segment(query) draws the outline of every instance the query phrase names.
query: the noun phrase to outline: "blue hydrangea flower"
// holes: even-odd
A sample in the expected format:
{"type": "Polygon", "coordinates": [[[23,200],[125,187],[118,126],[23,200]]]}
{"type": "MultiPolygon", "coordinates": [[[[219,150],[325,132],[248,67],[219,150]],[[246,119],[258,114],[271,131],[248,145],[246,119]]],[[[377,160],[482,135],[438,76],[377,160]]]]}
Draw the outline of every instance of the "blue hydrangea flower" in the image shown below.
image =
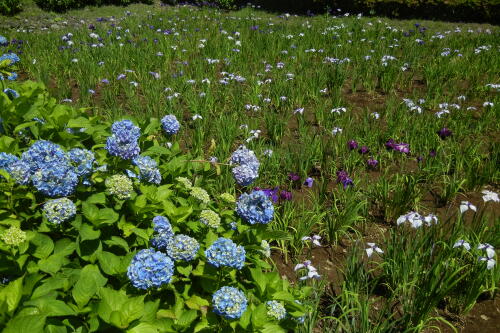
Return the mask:
{"type": "Polygon", "coordinates": [[[132,159],[138,156],[140,152],[140,149],[138,144],[138,140],[140,136],[140,128],[136,126],[129,120],[124,120],[113,123],[111,130],[113,134],[107,138],[106,147],[110,155],[120,157],[127,160],[132,159]]]}
{"type": "Polygon", "coordinates": [[[92,174],[93,169],[93,165],[95,161],[95,157],[93,152],[86,149],[75,148],[68,151],[69,159],[75,164],[75,171],[78,176],[83,177],[87,177],[92,174]]]}
{"type": "Polygon", "coordinates": [[[54,224],[60,224],[63,222],[67,221],[76,215],[76,206],[72,201],[67,198],[62,198],[58,199],[51,200],[45,203],[43,207],[43,211],[48,221],[54,224]]]}
{"type": "Polygon", "coordinates": [[[133,160],[133,164],[137,166],[140,172],[139,177],[140,180],[144,180],[147,182],[155,184],[160,184],[161,180],[161,175],[159,170],[157,166],[157,162],[149,156],[139,156],[133,160]]]}
{"type": "Polygon", "coordinates": [[[193,260],[196,256],[200,246],[198,242],[194,238],[188,237],[190,236],[179,234],[181,235],[175,235],[171,241],[167,245],[167,250],[166,248],[167,253],[173,260],[178,261],[178,260],[189,261],[193,260]]]}
{"type": "Polygon", "coordinates": [[[49,141],[43,140],[39,140],[34,143],[29,149],[22,154],[22,160],[31,166],[30,168],[33,173],[41,169],[48,167],[52,168],[54,166],[65,167],[69,167],[69,159],[67,155],[60,146],[49,141]]]}
{"type": "Polygon", "coordinates": [[[17,79],[18,78],[18,74],[15,72],[11,72],[9,76],[7,78],[8,80],[13,81],[17,79]]]}
{"type": "Polygon", "coordinates": [[[166,134],[171,135],[175,134],[178,132],[180,128],[180,124],[175,115],[166,115],[166,116],[162,118],[161,123],[163,128],[166,133],[166,134]]]}
{"type": "Polygon", "coordinates": [[[248,194],[245,193],[241,195],[237,202],[236,209],[237,214],[245,221],[251,224],[257,224],[255,223],[265,224],[269,223],[273,219],[274,213],[274,207],[271,201],[266,194],[262,191],[253,191],[252,193],[248,194]]]}
{"type": "Polygon", "coordinates": [[[0,169],[6,170],[8,173],[11,165],[19,160],[19,159],[17,156],[3,152],[0,152],[0,169]]]}
{"type": "Polygon", "coordinates": [[[9,88],[7,88],[2,91],[12,100],[19,97],[20,96],[18,92],[16,90],[9,88]]]}
{"type": "Polygon", "coordinates": [[[50,165],[48,165],[44,168],[37,171],[32,175],[32,179],[33,184],[37,189],[39,191],[45,195],[51,197],[61,197],[71,195],[75,190],[78,183],[78,177],[73,168],[66,165],[61,165],[54,163],[50,165]]]}
{"type": "Polygon", "coordinates": [[[240,318],[247,308],[247,299],[242,291],[234,287],[224,286],[214,293],[212,297],[212,303],[215,313],[228,319],[236,319],[240,318]]]}
{"type": "Polygon", "coordinates": [[[7,170],[12,178],[19,184],[22,185],[28,185],[30,181],[31,173],[30,165],[22,160],[18,160],[10,165],[7,170]]]}
{"type": "Polygon", "coordinates": [[[260,164],[255,154],[252,150],[250,150],[243,145],[241,145],[237,150],[232,153],[230,160],[230,164],[242,165],[246,165],[251,168],[255,170],[257,172],[259,168],[260,164]]]}
{"type": "Polygon", "coordinates": [[[0,35],[0,46],[6,46],[10,43],[9,42],[6,37],[0,35]]]}
{"type": "Polygon", "coordinates": [[[167,246],[174,236],[174,233],[171,225],[169,221],[166,217],[161,216],[157,216],[153,219],[154,227],[154,231],[157,233],[152,240],[152,244],[156,249],[166,250],[167,246]]]}
{"type": "Polygon", "coordinates": [[[247,165],[241,165],[237,166],[232,169],[233,176],[238,185],[242,186],[246,186],[249,185],[257,179],[259,175],[257,170],[247,165]]]}
{"type": "Polygon", "coordinates": [[[218,268],[222,266],[226,266],[231,267],[238,269],[243,268],[245,261],[245,256],[246,252],[243,246],[237,246],[232,240],[225,238],[221,237],[212,244],[205,252],[206,257],[208,262],[218,268]]]}
{"type": "Polygon", "coordinates": [[[268,316],[278,320],[283,320],[286,316],[286,310],[283,305],[280,302],[274,300],[266,302],[267,314],[268,316]]]}
{"type": "Polygon", "coordinates": [[[134,257],[128,267],[127,276],[134,287],[145,290],[152,287],[160,288],[163,284],[167,284],[170,282],[174,272],[174,262],[164,254],[155,250],[150,248],[139,251],[134,257]]]}
{"type": "Polygon", "coordinates": [[[16,63],[20,61],[20,59],[18,55],[14,53],[7,53],[0,56],[0,63],[5,60],[10,60],[10,62],[8,66],[14,65],[16,63]]]}

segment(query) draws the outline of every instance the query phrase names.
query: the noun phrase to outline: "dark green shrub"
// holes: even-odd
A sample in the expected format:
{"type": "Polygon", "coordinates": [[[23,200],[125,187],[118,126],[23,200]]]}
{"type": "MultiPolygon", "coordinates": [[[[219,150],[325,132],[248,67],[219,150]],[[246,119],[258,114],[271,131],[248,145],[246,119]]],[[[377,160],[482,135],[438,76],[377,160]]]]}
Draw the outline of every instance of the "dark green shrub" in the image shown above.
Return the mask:
{"type": "Polygon", "coordinates": [[[13,15],[21,11],[22,7],[21,0],[0,0],[0,15],[13,15]]]}
{"type": "Polygon", "coordinates": [[[82,8],[86,6],[116,5],[123,5],[121,6],[129,5],[133,3],[138,3],[153,4],[154,0],[35,0],[36,5],[45,11],[63,12],[71,9],[75,9],[82,8]]]}

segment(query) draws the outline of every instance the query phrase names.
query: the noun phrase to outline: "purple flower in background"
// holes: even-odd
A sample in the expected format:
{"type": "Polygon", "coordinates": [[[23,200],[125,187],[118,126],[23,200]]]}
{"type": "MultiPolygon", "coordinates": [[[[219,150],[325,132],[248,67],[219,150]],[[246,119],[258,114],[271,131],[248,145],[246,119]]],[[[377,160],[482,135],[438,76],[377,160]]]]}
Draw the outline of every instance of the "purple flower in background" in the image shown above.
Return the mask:
{"type": "Polygon", "coordinates": [[[108,84],[109,84],[109,80],[105,79],[103,79],[102,78],[101,83],[108,84]]]}
{"type": "Polygon", "coordinates": [[[385,144],[386,148],[390,150],[394,150],[402,153],[409,154],[410,152],[409,145],[410,144],[401,142],[402,143],[396,143],[393,139],[389,139],[385,144]]]}
{"type": "Polygon", "coordinates": [[[88,29],[93,30],[95,30],[96,29],[94,25],[93,24],[89,24],[88,29]]]}
{"type": "Polygon", "coordinates": [[[437,132],[437,133],[442,140],[443,138],[443,140],[452,135],[452,131],[449,129],[445,127],[441,129],[437,132]]]}
{"type": "Polygon", "coordinates": [[[372,168],[376,168],[378,164],[378,161],[372,157],[367,160],[367,165],[372,168]]]}
{"type": "Polygon", "coordinates": [[[359,151],[361,154],[365,154],[369,152],[369,148],[366,146],[361,146],[359,150],[359,151]]]}
{"type": "Polygon", "coordinates": [[[347,172],[343,170],[339,170],[341,171],[337,171],[336,176],[337,174],[337,183],[342,183],[345,190],[348,186],[352,186],[354,185],[353,181],[349,176],[347,172]]]}
{"type": "Polygon", "coordinates": [[[347,144],[349,149],[349,150],[353,150],[358,148],[358,143],[354,140],[349,140],[347,144]]]}
{"type": "Polygon", "coordinates": [[[309,177],[305,179],[304,185],[305,185],[310,188],[313,186],[313,182],[314,182],[313,178],[309,177]]]}
{"type": "Polygon", "coordinates": [[[300,177],[297,173],[292,173],[294,172],[288,174],[288,179],[292,181],[297,181],[301,178],[300,177]]]}
{"type": "Polygon", "coordinates": [[[437,154],[437,152],[433,149],[431,149],[429,153],[430,158],[431,157],[435,157],[437,154]]]}
{"type": "Polygon", "coordinates": [[[259,26],[257,25],[253,26],[249,29],[256,31],[254,30],[257,30],[259,29],[259,26]]]}
{"type": "Polygon", "coordinates": [[[277,203],[279,199],[278,193],[279,191],[279,187],[265,189],[257,187],[255,187],[254,190],[257,191],[261,191],[265,193],[274,203],[277,203]]]}
{"type": "Polygon", "coordinates": [[[288,191],[282,190],[280,193],[280,197],[282,200],[291,201],[292,199],[292,193],[288,191]]]}

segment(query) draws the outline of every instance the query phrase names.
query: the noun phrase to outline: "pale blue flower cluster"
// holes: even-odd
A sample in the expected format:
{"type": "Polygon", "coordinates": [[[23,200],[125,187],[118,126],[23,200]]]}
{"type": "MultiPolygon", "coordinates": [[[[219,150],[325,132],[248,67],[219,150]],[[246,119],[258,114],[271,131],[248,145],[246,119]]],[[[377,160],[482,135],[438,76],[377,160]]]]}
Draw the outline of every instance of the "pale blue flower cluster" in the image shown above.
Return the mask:
{"type": "Polygon", "coordinates": [[[173,135],[177,133],[178,132],[180,128],[180,124],[175,115],[167,115],[161,119],[161,122],[164,132],[169,135],[173,135]]]}
{"type": "Polygon", "coordinates": [[[169,257],[176,261],[181,260],[186,261],[190,261],[195,258],[200,247],[199,243],[195,239],[183,234],[178,234],[180,235],[176,235],[168,242],[166,250],[169,257]]]}
{"type": "Polygon", "coordinates": [[[113,123],[112,128],[111,126],[112,135],[107,138],[106,148],[110,155],[120,157],[127,160],[132,159],[138,156],[140,152],[140,148],[138,142],[140,135],[140,128],[136,126],[129,120],[124,120],[113,123]]]}
{"type": "Polygon", "coordinates": [[[50,197],[59,197],[71,195],[75,190],[78,183],[78,177],[71,166],[65,165],[55,165],[51,168],[40,169],[33,174],[31,179],[34,186],[37,190],[50,197]]]}
{"type": "Polygon", "coordinates": [[[27,163],[22,160],[18,160],[10,165],[9,166],[7,170],[12,178],[13,178],[15,182],[21,185],[28,185],[30,181],[31,173],[30,167],[28,163],[27,163]]]}
{"type": "Polygon", "coordinates": [[[39,140],[34,143],[29,149],[22,154],[22,160],[30,165],[30,169],[33,173],[37,171],[42,169],[60,166],[69,166],[69,159],[67,155],[64,151],[60,146],[49,141],[43,140],[39,140]]]}
{"type": "Polygon", "coordinates": [[[239,198],[236,205],[236,212],[242,219],[251,224],[267,224],[273,219],[274,215],[274,207],[271,201],[267,195],[262,191],[254,191],[249,194],[243,193],[239,198]]]}
{"type": "Polygon", "coordinates": [[[214,293],[212,297],[212,302],[215,313],[229,319],[236,319],[240,318],[247,308],[247,299],[242,291],[234,287],[224,286],[214,293]]]}
{"type": "MultiPolygon", "coordinates": [[[[14,53],[7,53],[0,56],[0,63],[6,60],[8,60],[7,68],[11,66],[20,61],[20,58],[14,53]]],[[[11,81],[17,79],[18,75],[18,74],[14,72],[10,72],[10,75],[6,78],[11,81]]],[[[0,81],[4,80],[4,76],[0,73],[0,81]]]]}
{"type": "Polygon", "coordinates": [[[268,316],[278,320],[283,320],[286,316],[286,310],[283,305],[280,302],[274,300],[266,302],[267,314],[268,316]]]}
{"type": "Polygon", "coordinates": [[[2,169],[8,172],[10,172],[10,169],[13,163],[17,162],[19,160],[17,156],[8,153],[2,152],[0,152],[0,169],[2,169]]]}
{"type": "Polygon", "coordinates": [[[232,240],[225,238],[221,237],[212,244],[205,252],[206,257],[208,262],[218,268],[222,266],[226,266],[231,267],[238,269],[243,268],[245,261],[245,256],[246,252],[243,246],[237,246],[232,240]]]}
{"type": "Polygon", "coordinates": [[[152,241],[152,245],[158,249],[165,250],[168,244],[172,239],[174,237],[174,233],[171,225],[169,221],[166,217],[161,216],[157,216],[153,218],[154,227],[154,231],[158,234],[153,237],[152,241]]]}
{"type": "Polygon", "coordinates": [[[260,164],[254,152],[248,149],[242,144],[231,156],[230,163],[238,165],[232,169],[233,176],[235,180],[239,185],[244,186],[250,185],[254,181],[258,178],[258,172],[260,164]]]}
{"type": "Polygon", "coordinates": [[[152,287],[160,288],[163,284],[167,284],[170,282],[174,272],[174,262],[166,255],[153,249],[149,248],[140,251],[135,255],[130,264],[127,271],[127,276],[134,287],[145,290],[152,287]]]}
{"type": "Polygon", "coordinates": [[[151,183],[156,184],[160,184],[162,178],[159,170],[157,166],[157,162],[152,158],[148,156],[139,156],[133,160],[133,164],[137,166],[140,172],[139,175],[139,179],[151,183]]]}
{"type": "Polygon", "coordinates": [[[61,199],[56,199],[48,201],[44,204],[43,209],[44,214],[48,221],[54,224],[60,224],[63,222],[67,221],[76,215],[76,206],[72,201],[67,198],[59,198],[61,199]]]}
{"type": "Polygon", "coordinates": [[[95,157],[93,152],[86,149],[74,148],[69,151],[68,155],[75,168],[75,171],[78,176],[84,178],[83,183],[89,185],[88,178],[92,173],[95,160],[95,157]]]}
{"type": "Polygon", "coordinates": [[[0,35],[0,46],[6,46],[10,43],[9,42],[6,37],[0,35]]]}

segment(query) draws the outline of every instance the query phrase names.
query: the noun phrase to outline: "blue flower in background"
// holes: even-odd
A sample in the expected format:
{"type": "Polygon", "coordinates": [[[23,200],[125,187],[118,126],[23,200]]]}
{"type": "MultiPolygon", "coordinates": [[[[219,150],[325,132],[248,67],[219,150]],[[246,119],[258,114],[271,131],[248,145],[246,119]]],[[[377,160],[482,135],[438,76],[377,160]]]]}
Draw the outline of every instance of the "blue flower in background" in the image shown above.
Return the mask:
{"type": "Polygon", "coordinates": [[[163,250],[166,250],[168,244],[172,239],[174,237],[174,233],[171,225],[169,221],[166,217],[161,216],[157,216],[153,219],[154,227],[154,231],[158,234],[153,237],[152,241],[152,245],[156,248],[163,250]]]}
{"type": "Polygon", "coordinates": [[[147,182],[155,184],[160,184],[161,180],[161,175],[159,170],[157,167],[157,162],[149,156],[139,156],[133,160],[133,164],[137,166],[140,172],[139,177],[140,180],[144,180],[147,182]]]}
{"type": "Polygon", "coordinates": [[[259,175],[257,170],[248,165],[240,165],[238,166],[233,168],[232,171],[233,176],[238,185],[242,186],[246,186],[249,185],[257,179],[259,175]]]}
{"type": "Polygon", "coordinates": [[[68,152],[69,159],[74,163],[75,169],[76,174],[81,177],[87,177],[92,174],[94,162],[95,162],[95,157],[93,152],[86,149],[74,148],[68,152]]]}
{"type": "Polygon", "coordinates": [[[22,185],[27,185],[30,181],[31,174],[30,165],[22,160],[18,160],[10,165],[7,170],[12,178],[19,184],[22,185]]]}
{"type": "Polygon", "coordinates": [[[166,134],[171,135],[175,134],[178,132],[180,128],[180,124],[175,115],[166,115],[166,116],[162,118],[161,123],[163,128],[166,133],[166,134]]]}
{"type": "Polygon", "coordinates": [[[43,211],[48,221],[54,224],[60,224],[70,219],[76,215],[76,206],[72,201],[67,198],[61,198],[57,199],[51,200],[45,203],[43,207],[43,211]]]}
{"type": "Polygon", "coordinates": [[[206,257],[208,262],[218,268],[222,266],[226,266],[235,268],[240,269],[244,266],[245,260],[245,256],[246,252],[243,246],[237,246],[232,240],[225,238],[221,237],[210,246],[205,252],[206,257]]]}
{"type": "Polygon", "coordinates": [[[46,167],[58,166],[61,167],[69,167],[69,159],[67,155],[60,146],[49,141],[43,140],[39,140],[34,143],[29,149],[22,154],[22,160],[31,166],[30,167],[32,173],[37,171],[46,167]]]}
{"type": "Polygon", "coordinates": [[[6,37],[0,35],[0,46],[6,46],[10,43],[9,42],[6,37]]]}
{"type": "Polygon", "coordinates": [[[10,172],[10,166],[19,160],[19,159],[17,156],[3,152],[0,152],[0,169],[7,170],[5,171],[10,172]]]}
{"type": "Polygon", "coordinates": [[[224,286],[214,293],[212,297],[212,303],[215,313],[229,319],[236,319],[240,318],[247,308],[247,299],[242,291],[234,287],[224,286]]]}
{"type": "Polygon", "coordinates": [[[145,290],[152,287],[158,288],[170,282],[174,272],[174,264],[172,260],[164,254],[155,250],[150,248],[139,251],[132,260],[127,271],[127,276],[134,287],[145,290]]]}
{"type": "Polygon", "coordinates": [[[111,130],[113,134],[107,138],[106,148],[110,155],[120,157],[127,160],[132,159],[138,156],[140,152],[140,149],[138,144],[138,140],[140,136],[140,128],[136,126],[129,120],[124,120],[113,123],[111,130]]]}
{"type": "Polygon", "coordinates": [[[245,221],[251,224],[257,224],[255,223],[265,224],[269,223],[273,219],[274,213],[274,207],[271,201],[266,194],[262,191],[254,191],[249,194],[244,193],[240,197],[237,202],[236,209],[237,214],[245,221]]]}
{"type": "Polygon", "coordinates": [[[189,261],[193,260],[196,256],[200,246],[198,242],[193,238],[186,235],[175,235],[167,245],[166,251],[170,258],[176,261],[181,260],[185,261],[189,261]]]}
{"type": "Polygon", "coordinates": [[[0,63],[5,60],[10,60],[9,64],[7,65],[9,66],[13,65],[20,61],[20,59],[18,55],[14,53],[7,53],[0,56],[0,63]]]}
{"type": "Polygon", "coordinates": [[[286,310],[283,305],[280,302],[273,300],[271,301],[266,302],[267,314],[269,316],[275,319],[280,320],[284,319],[286,316],[286,310]]]}
{"type": "Polygon", "coordinates": [[[67,165],[64,165],[53,163],[33,173],[32,180],[33,184],[37,190],[50,197],[61,197],[71,195],[75,190],[78,183],[78,175],[75,173],[73,168],[67,165]]]}

